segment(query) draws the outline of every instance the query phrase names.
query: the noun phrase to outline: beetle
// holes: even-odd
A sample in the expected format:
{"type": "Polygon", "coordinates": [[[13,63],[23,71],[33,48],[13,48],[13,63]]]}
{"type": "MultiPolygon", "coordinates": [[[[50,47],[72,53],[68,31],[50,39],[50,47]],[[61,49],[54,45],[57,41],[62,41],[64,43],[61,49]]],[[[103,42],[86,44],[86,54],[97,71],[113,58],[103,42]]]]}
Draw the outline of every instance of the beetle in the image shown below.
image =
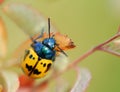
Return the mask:
{"type": "Polygon", "coordinates": [[[31,43],[30,48],[25,51],[24,59],[23,60],[21,64],[22,68],[26,75],[27,75],[32,78],[41,78],[45,76],[49,70],[55,60],[56,56],[56,54],[57,50],[55,48],[57,47],[59,50],[59,52],[62,52],[66,57],[67,55],[59,46],[56,42],[55,37],[54,39],[54,35],[52,36],[50,36],[50,18],[48,18],[48,31],[49,37],[44,39],[43,41],[37,41],[37,39],[39,39],[43,36],[43,32],[35,39],[34,39],[31,37],[30,37],[32,41],[32,45],[31,43]]]}

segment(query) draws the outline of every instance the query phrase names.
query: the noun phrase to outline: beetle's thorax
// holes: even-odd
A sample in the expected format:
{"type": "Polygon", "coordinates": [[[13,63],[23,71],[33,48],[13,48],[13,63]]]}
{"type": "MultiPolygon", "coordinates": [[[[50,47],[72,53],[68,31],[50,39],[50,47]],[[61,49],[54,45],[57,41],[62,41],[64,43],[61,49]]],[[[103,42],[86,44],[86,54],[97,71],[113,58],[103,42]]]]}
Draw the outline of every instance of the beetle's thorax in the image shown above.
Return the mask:
{"type": "Polygon", "coordinates": [[[52,50],[55,48],[56,41],[55,40],[52,36],[51,38],[47,38],[42,41],[42,44],[46,46],[52,50]]]}

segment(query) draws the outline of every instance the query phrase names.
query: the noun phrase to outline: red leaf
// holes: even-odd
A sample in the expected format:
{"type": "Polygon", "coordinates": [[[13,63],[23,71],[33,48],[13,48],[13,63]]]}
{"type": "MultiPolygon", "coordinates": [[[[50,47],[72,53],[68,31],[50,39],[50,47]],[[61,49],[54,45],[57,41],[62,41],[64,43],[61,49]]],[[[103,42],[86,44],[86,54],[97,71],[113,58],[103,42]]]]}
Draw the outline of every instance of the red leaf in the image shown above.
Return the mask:
{"type": "Polygon", "coordinates": [[[0,4],[2,4],[4,1],[5,0],[0,0],[0,4]]]}
{"type": "Polygon", "coordinates": [[[34,80],[35,79],[32,79],[25,75],[21,75],[19,78],[20,83],[20,87],[29,87],[33,86],[34,80]]]}

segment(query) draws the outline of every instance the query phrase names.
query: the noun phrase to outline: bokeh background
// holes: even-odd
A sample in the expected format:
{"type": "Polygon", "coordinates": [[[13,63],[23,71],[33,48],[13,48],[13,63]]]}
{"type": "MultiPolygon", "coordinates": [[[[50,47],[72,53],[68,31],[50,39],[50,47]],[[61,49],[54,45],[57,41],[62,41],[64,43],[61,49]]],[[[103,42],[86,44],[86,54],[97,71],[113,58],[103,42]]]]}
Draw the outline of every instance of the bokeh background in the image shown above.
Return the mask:
{"type": "MultiPolygon", "coordinates": [[[[1,9],[6,3],[14,2],[18,2],[30,5],[34,8],[41,12],[44,16],[49,17],[50,17],[52,22],[54,23],[61,33],[66,34],[71,38],[72,38],[77,47],[75,49],[68,51],[67,52],[69,56],[71,62],[77,58],[88,50],[97,45],[103,42],[108,39],[116,33],[120,24],[120,0],[25,0],[4,0],[4,4],[3,2],[0,6],[1,9]]],[[[107,53],[101,52],[98,51],[93,54],[81,62],[79,64],[80,67],[84,67],[88,69],[91,73],[92,77],[92,79],[86,91],[87,92],[120,92],[120,57],[117,57],[107,53]]],[[[0,9],[0,15],[3,19],[5,23],[8,34],[8,51],[9,49],[8,56],[9,56],[25,39],[26,37],[22,31],[18,28],[14,22],[12,22],[0,9]]],[[[73,78],[76,78],[70,73],[68,73],[65,77],[69,76],[69,80],[73,81],[73,78]]]]}

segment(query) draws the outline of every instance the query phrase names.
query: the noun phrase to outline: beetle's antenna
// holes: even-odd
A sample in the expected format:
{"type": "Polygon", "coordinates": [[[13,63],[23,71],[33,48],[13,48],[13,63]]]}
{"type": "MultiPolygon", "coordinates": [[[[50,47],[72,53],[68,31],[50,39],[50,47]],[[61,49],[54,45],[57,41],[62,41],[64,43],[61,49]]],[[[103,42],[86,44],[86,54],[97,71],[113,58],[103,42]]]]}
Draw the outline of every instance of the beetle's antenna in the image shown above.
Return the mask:
{"type": "Polygon", "coordinates": [[[50,18],[48,18],[48,29],[49,39],[50,37],[50,18]]]}
{"type": "Polygon", "coordinates": [[[57,47],[60,51],[61,52],[66,56],[68,56],[58,45],[57,43],[56,45],[57,47]]]}

